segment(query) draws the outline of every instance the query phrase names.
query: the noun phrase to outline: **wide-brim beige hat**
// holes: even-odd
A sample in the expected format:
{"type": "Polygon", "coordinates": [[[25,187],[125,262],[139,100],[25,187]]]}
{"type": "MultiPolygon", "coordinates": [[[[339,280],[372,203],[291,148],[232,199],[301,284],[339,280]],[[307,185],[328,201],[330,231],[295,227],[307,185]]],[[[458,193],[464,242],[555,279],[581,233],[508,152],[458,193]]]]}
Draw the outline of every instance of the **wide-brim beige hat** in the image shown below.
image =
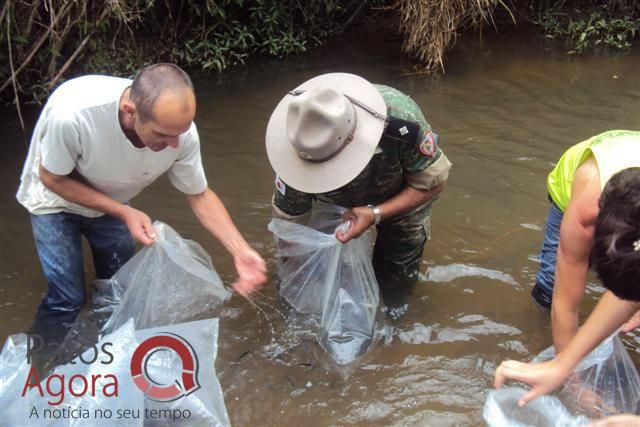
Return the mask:
{"type": "Polygon", "coordinates": [[[271,115],[266,132],[266,147],[269,160],[278,177],[289,186],[299,191],[315,194],[329,192],[347,184],[359,175],[374,155],[385,126],[386,105],[382,96],[370,82],[356,75],[345,73],[328,73],[308,80],[284,96],[271,115]]]}

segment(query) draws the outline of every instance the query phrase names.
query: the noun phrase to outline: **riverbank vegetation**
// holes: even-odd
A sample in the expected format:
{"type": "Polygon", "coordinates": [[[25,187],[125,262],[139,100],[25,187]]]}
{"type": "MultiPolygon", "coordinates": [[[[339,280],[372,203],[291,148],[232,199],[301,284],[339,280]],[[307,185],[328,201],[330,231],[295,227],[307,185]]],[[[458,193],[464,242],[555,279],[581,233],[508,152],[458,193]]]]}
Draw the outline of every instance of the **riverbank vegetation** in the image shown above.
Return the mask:
{"type": "Polygon", "coordinates": [[[608,2],[604,2],[594,7],[585,9],[572,8],[566,9],[553,7],[546,10],[539,16],[537,22],[543,30],[547,38],[563,40],[570,54],[580,54],[590,50],[600,50],[610,48],[624,49],[629,48],[640,33],[640,15],[637,11],[640,7],[640,2],[608,2]]]}
{"type": "Polygon", "coordinates": [[[77,74],[96,73],[129,76],[144,65],[161,61],[175,62],[191,71],[220,71],[243,63],[252,56],[284,57],[303,52],[354,26],[374,27],[381,21],[398,29],[403,39],[403,51],[413,59],[419,72],[444,72],[444,56],[464,29],[490,26],[498,30],[505,25],[537,25],[547,37],[565,41],[569,52],[579,55],[592,49],[627,48],[638,38],[640,17],[640,0],[441,0],[234,0],[99,0],[6,0],[0,11],[0,99],[3,103],[42,102],[53,88],[63,80],[77,74]]]}

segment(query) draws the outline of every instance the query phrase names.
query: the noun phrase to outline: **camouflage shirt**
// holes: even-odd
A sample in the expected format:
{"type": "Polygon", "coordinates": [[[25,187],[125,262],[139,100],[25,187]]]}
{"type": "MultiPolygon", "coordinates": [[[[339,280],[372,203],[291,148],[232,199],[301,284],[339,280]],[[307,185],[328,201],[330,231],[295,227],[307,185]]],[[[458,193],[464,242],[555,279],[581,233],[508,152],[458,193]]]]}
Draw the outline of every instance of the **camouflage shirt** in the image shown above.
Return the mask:
{"type": "Polygon", "coordinates": [[[420,189],[430,189],[446,181],[451,164],[433,139],[425,140],[431,133],[431,128],[417,104],[407,95],[393,88],[382,85],[374,85],[383,96],[387,109],[387,115],[410,121],[420,125],[419,137],[411,143],[383,135],[373,156],[363,171],[353,180],[339,189],[321,194],[309,194],[298,191],[281,182],[274,193],[273,204],[284,213],[291,216],[304,214],[311,209],[313,200],[336,204],[348,208],[370,204],[378,205],[395,196],[407,185],[420,189]]]}

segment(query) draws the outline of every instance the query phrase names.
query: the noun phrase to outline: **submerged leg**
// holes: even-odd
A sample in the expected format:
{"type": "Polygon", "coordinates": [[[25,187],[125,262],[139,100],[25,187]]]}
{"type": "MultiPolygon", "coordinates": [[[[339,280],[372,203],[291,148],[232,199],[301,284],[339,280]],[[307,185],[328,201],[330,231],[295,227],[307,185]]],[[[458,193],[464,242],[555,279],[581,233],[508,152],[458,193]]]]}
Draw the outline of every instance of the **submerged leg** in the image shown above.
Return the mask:
{"type": "Polygon", "coordinates": [[[377,228],[377,237],[373,257],[373,264],[379,284],[382,289],[411,287],[417,280],[425,244],[429,238],[430,232],[430,223],[431,203],[427,203],[408,212],[390,219],[380,224],[377,228]]]}
{"type": "Polygon", "coordinates": [[[540,267],[536,277],[536,282],[531,294],[535,302],[546,308],[551,307],[555,276],[557,252],[560,239],[560,227],[564,213],[552,202],[547,219],[544,239],[539,257],[540,261],[540,267]]]}

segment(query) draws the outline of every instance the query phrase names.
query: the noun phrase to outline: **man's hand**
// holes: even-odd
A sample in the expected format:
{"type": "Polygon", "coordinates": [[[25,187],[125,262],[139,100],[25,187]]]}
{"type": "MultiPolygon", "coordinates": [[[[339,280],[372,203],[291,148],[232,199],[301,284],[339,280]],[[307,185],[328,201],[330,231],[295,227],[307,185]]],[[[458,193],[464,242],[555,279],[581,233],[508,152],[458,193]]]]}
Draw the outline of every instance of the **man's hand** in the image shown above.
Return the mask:
{"type": "Polygon", "coordinates": [[[120,217],[124,221],[134,239],[144,245],[150,245],[154,243],[156,237],[154,228],[150,218],[144,213],[125,204],[120,217]]]}
{"type": "Polygon", "coordinates": [[[496,370],[494,384],[495,388],[500,388],[504,383],[508,379],[519,381],[529,384],[532,387],[530,391],[522,397],[518,403],[521,407],[525,405],[530,401],[542,395],[547,394],[562,385],[569,372],[565,371],[559,366],[555,360],[541,363],[524,363],[511,360],[508,360],[501,363],[496,370]]]}
{"type": "Polygon", "coordinates": [[[266,264],[264,260],[259,254],[249,247],[237,254],[234,258],[235,265],[238,275],[238,280],[232,286],[242,296],[247,297],[257,290],[266,280],[266,264]]]}
{"type": "Polygon", "coordinates": [[[234,258],[234,262],[238,275],[238,279],[232,286],[240,295],[247,297],[266,281],[266,264],[262,257],[249,246],[233,223],[229,214],[219,198],[211,189],[207,189],[198,195],[187,195],[187,200],[191,208],[201,224],[219,240],[234,258]]]}
{"type": "Polygon", "coordinates": [[[639,327],[640,327],[640,311],[637,311],[622,327],[622,332],[627,333],[639,327]]]}
{"type": "Polygon", "coordinates": [[[363,233],[371,226],[375,224],[375,218],[372,210],[366,206],[364,207],[355,207],[345,212],[342,217],[344,221],[351,221],[352,225],[346,232],[340,232],[336,233],[336,237],[340,242],[345,243],[354,238],[358,237],[363,233]]]}
{"type": "Polygon", "coordinates": [[[134,240],[146,245],[151,245],[155,240],[155,233],[150,218],[142,212],[112,199],[89,185],[79,174],[59,175],[51,173],[41,164],[39,168],[39,174],[43,185],[66,200],[119,218],[126,224],[134,240]]]}

